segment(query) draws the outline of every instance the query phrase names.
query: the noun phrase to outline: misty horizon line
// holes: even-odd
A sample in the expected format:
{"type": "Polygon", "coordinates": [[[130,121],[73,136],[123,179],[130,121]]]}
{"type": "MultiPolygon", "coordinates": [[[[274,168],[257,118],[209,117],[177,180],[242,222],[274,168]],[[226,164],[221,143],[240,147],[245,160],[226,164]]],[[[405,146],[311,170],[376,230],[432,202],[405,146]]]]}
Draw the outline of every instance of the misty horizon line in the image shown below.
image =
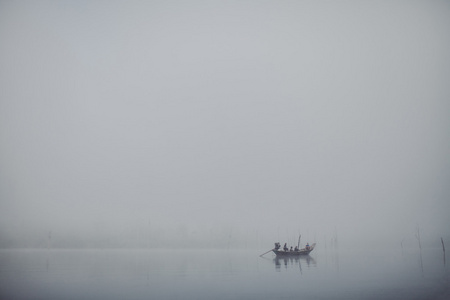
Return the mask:
{"type": "MultiPolygon", "coordinates": [[[[247,250],[262,251],[266,250],[270,252],[271,248],[255,247],[246,247],[242,246],[238,247],[235,246],[231,247],[223,247],[219,246],[215,247],[206,247],[194,246],[188,247],[180,245],[172,246],[164,245],[166,246],[134,247],[136,246],[111,246],[103,247],[99,246],[59,247],[53,247],[49,248],[43,247],[0,247],[0,250],[40,250],[44,251],[61,250],[206,250],[204,251],[213,250],[227,251],[230,250],[247,250]]],[[[367,250],[371,249],[377,251],[384,246],[377,248],[369,246],[365,247],[345,248],[328,247],[327,249],[319,249],[314,252],[334,251],[337,252],[342,251],[355,250],[367,250]]],[[[411,245],[401,248],[400,246],[390,249],[390,251],[398,252],[401,251],[418,251],[420,250],[418,246],[411,245]]],[[[433,250],[437,249],[442,250],[442,246],[437,243],[422,248],[422,251],[433,250]]]]}
{"type": "Polygon", "coordinates": [[[319,249],[325,250],[362,249],[369,249],[388,248],[391,250],[444,248],[444,244],[449,244],[447,237],[440,237],[428,235],[422,236],[419,241],[416,237],[411,235],[406,237],[392,237],[387,238],[382,241],[361,236],[358,240],[361,242],[349,240],[345,235],[338,239],[334,237],[328,239],[324,238],[301,239],[301,242],[292,239],[262,238],[256,235],[252,236],[239,234],[232,236],[228,236],[212,233],[209,237],[205,236],[191,237],[187,236],[181,237],[174,237],[173,235],[163,236],[133,236],[119,237],[107,236],[99,237],[93,236],[81,238],[80,236],[68,235],[56,235],[50,238],[49,237],[43,238],[42,235],[24,238],[14,238],[0,235],[0,249],[39,249],[43,250],[62,249],[206,249],[269,249],[273,248],[275,242],[287,243],[288,247],[299,244],[300,248],[305,246],[308,243],[316,243],[319,249]]]}

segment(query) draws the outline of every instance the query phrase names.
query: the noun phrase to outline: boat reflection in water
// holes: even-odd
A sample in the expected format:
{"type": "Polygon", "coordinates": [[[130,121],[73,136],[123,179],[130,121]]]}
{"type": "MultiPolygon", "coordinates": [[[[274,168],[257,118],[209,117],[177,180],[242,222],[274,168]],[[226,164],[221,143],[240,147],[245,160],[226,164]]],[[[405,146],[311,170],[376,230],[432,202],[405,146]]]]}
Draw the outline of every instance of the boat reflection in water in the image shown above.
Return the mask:
{"type": "Polygon", "coordinates": [[[315,259],[308,255],[304,255],[306,256],[293,256],[287,257],[289,256],[283,257],[278,256],[273,259],[273,262],[274,260],[276,270],[279,271],[281,270],[281,266],[284,266],[286,269],[292,267],[299,267],[300,271],[302,271],[302,265],[308,267],[315,267],[316,263],[315,259]]]}

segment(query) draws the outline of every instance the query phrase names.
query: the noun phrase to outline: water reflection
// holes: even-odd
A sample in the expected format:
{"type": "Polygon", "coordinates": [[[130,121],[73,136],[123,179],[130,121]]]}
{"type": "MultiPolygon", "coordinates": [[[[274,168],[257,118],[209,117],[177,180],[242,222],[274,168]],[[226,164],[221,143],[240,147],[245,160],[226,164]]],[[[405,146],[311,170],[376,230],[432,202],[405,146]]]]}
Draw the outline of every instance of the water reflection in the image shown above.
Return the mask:
{"type": "Polygon", "coordinates": [[[308,267],[314,266],[315,267],[317,263],[316,262],[314,258],[308,255],[304,255],[306,256],[290,257],[277,257],[272,260],[275,264],[275,269],[280,272],[282,265],[286,269],[295,267],[299,267],[300,272],[302,272],[302,265],[308,267]]]}
{"type": "Polygon", "coordinates": [[[307,299],[332,299],[337,300],[382,299],[386,300],[403,299],[435,299],[434,295],[443,294],[442,299],[448,299],[449,275],[449,267],[443,263],[442,248],[430,249],[424,248],[422,254],[424,275],[421,270],[419,249],[405,250],[402,256],[401,249],[388,254],[374,251],[318,251],[311,255],[296,257],[258,257],[254,251],[188,250],[169,250],[165,249],[149,250],[0,250],[0,298],[21,300],[36,299],[58,300],[63,299],[132,299],[136,300],[147,299],[194,299],[199,300],[256,299],[260,300],[279,299],[297,299],[300,294],[307,299]]]}

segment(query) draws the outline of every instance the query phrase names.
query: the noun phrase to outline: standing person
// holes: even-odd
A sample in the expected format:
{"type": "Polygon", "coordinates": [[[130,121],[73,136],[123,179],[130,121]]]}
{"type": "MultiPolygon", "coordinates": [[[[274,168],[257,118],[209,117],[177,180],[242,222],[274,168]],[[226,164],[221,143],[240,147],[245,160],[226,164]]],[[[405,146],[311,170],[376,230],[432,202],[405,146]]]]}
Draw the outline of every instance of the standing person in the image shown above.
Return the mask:
{"type": "Polygon", "coordinates": [[[283,249],[285,250],[283,251],[288,251],[287,243],[285,243],[283,249]]]}

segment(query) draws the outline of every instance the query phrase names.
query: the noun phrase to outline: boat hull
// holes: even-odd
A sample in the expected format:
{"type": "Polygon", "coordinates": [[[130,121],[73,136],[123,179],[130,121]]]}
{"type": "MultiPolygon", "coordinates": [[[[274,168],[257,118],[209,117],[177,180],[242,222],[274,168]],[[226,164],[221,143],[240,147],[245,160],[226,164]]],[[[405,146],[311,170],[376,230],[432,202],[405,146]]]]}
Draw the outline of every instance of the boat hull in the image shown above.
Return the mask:
{"type": "Polygon", "coordinates": [[[273,250],[274,253],[278,256],[284,257],[285,256],[294,256],[309,255],[309,253],[313,250],[305,251],[287,251],[273,250]]]}

